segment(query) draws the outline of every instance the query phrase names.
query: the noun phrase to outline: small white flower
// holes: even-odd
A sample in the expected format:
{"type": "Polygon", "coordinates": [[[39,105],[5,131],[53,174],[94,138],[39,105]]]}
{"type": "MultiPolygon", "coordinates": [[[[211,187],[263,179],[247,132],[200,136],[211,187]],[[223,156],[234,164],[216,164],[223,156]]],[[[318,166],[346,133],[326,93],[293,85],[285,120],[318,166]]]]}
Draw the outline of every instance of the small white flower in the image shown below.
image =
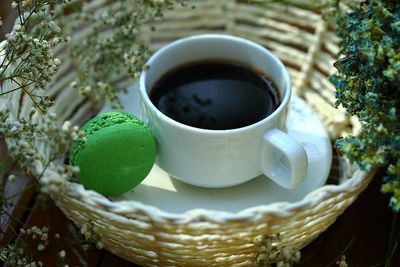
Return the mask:
{"type": "Polygon", "coordinates": [[[74,81],[70,83],[70,86],[73,88],[77,88],[77,83],[78,82],[74,81]]]}
{"type": "Polygon", "coordinates": [[[81,229],[80,232],[81,234],[85,234],[87,232],[88,228],[86,224],[84,224],[81,229]]]}
{"type": "Polygon", "coordinates": [[[130,63],[133,64],[137,61],[137,57],[136,56],[133,56],[132,58],[131,56],[130,63]]]}
{"type": "Polygon", "coordinates": [[[43,233],[41,237],[42,242],[43,241],[46,241],[48,238],[48,234],[47,233],[43,233]]]}
{"type": "Polygon", "coordinates": [[[19,140],[18,143],[19,146],[24,148],[28,148],[29,147],[29,143],[24,140],[19,140]]]}
{"type": "Polygon", "coordinates": [[[17,2],[13,1],[11,5],[12,8],[15,9],[16,9],[17,5],[18,6],[17,2]]]}
{"type": "Polygon", "coordinates": [[[30,4],[31,4],[31,0],[25,0],[23,1],[22,2],[22,6],[24,7],[30,4]]]}
{"type": "Polygon", "coordinates": [[[83,93],[88,94],[91,92],[91,86],[87,85],[89,86],[84,87],[83,92],[83,93]]]}
{"type": "Polygon", "coordinates": [[[71,123],[70,121],[65,121],[62,126],[62,131],[66,132],[70,131],[71,123]]]}
{"type": "Polygon", "coordinates": [[[100,241],[99,240],[96,244],[96,247],[99,249],[103,249],[104,248],[104,244],[100,241]]]}
{"type": "Polygon", "coordinates": [[[58,254],[60,258],[65,258],[66,254],[65,250],[63,250],[58,253],[58,254]]]}
{"type": "Polygon", "coordinates": [[[77,173],[79,172],[79,167],[77,166],[72,166],[71,170],[72,168],[72,172],[77,173]]]}
{"type": "Polygon", "coordinates": [[[72,132],[71,135],[72,140],[76,141],[77,139],[78,141],[79,136],[76,132],[72,132]]]}
{"type": "Polygon", "coordinates": [[[15,181],[15,177],[16,179],[15,175],[12,174],[8,176],[8,181],[11,182],[15,181]]]}
{"type": "Polygon", "coordinates": [[[23,27],[19,24],[15,24],[17,25],[14,25],[13,30],[16,31],[16,32],[21,30],[22,28],[23,27]]]}
{"type": "Polygon", "coordinates": [[[57,26],[57,25],[54,21],[50,21],[48,25],[49,25],[50,28],[54,30],[57,26]]]}
{"type": "Polygon", "coordinates": [[[101,16],[103,18],[101,19],[105,19],[104,20],[108,18],[109,15],[107,11],[104,11],[101,16]]]}
{"type": "Polygon", "coordinates": [[[39,244],[37,248],[39,250],[37,251],[42,251],[46,249],[44,248],[46,248],[44,244],[39,244]]]}
{"type": "Polygon", "coordinates": [[[54,60],[54,64],[58,66],[59,65],[61,64],[61,60],[59,58],[55,58],[54,60]]]}

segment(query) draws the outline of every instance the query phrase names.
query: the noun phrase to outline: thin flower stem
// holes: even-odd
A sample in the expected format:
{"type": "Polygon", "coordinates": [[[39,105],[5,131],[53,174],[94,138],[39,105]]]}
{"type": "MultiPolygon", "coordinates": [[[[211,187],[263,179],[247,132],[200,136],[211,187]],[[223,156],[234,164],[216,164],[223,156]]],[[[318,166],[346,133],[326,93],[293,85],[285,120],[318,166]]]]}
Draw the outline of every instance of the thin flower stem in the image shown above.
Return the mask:
{"type": "Polygon", "coordinates": [[[395,229],[397,218],[398,214],[396,213],[394,213],[392,223],[390,232],[389,236],[389,240],[388,245],[389,245],[387,253],[387,257],[390,253],[390,248],[393,242],[393,240],[395,229]]]}
{"type": "Polygon", "coordinates": [[[398,243],[400,238],[400,229],[396,237],[396,240],[394,244],[392,243],[394,242],[395,230],[398,218],[398,213],[394,213],[391,229],[389,238],[387,255],[386,256],[385,267],[389,267],[391,264],[391,260],[397,248],[398,243]]]}
{"type": "Polygon", "coordinates": [[[13,74],[13,75],[8,76],[2,79],[0,79],[0,83],[4,81],[16,78],[21,78],[32,81],[30,78],[17,74],[13,74]]]}
{"type": "Polygon", "coordinates": [[[0,218],[4,220],[6,223],[9,229],[11,229],[11,230],[14,234],[14,236],[17,236],[18,234],[15,229],[11,224],[8,219],[10,218],[5,218],[7,217],[3,215],[7,215],[9,217],[7,213],[4,209],[1,209],[0,216],[0,218]]]}
{"type": "Polygon", "coordinates": [[[25,24],[24,23],[23,16],[23,11],[22,11],[19,3],[17,4],[18,12],[19,20],[21,25],[25,24]]]}
{"type": "Polygon", "coordinates": [[[10,218],[14,220],[20,224],[20,225],[24,225],[24,223],[18,218],[8,212],[7,210],[3,209],[2,208],[2,212],[8,216],[10,218]]]}
{"type": "Polygon", "coordinates": [[[33,14],[34,13],[36,12],[37,7],[38,6],[34,5],[28,16],[25,18],[24,25],[26,31],[28,30],[29,26],[29,20],[30,18],[33,14]]]}
{"type": "MultiPolygon", "coordinates": [[[[30,81],[32,82],[25,84],[27,85],[22,85],[17,82],[14,78],[21,77],[19,76],[15,76],[13,77],[9,77],[12,81],[18,84],[19,86],[15,88],[5,92],[0,93],[0,96],[2,96],[9,93],[22,89],[25,87],[26,87],[34,83],[34,81],[30,81]]],[[[31,94],[31,92],[27,92],[27,94],[31,94]]],[[[4,81],[4,80],[0,80],[0,82],[4,81]]],[[[23,78],[22,76],[21,78],[23,78]]],[[[6,80],[8,79],[4,79],[6,80]]]]}
{"type": "MultiPolygon", "coordinates": [[[[7,94],[21,89],[21,87],[17,87],[17,88],[12,89],[8,91],[0,93],[0,96],[6,95],[7,94]]],[[[1,80],[0,82],[2,82],[1,80]]]]}
{"type": "Polygon", "coordinates": [[[27,186],[21,190],[9,196],[5,199],[7,201],[25,192],[29,190],[35,186],[37,186],[37,182],[33,183],[27,186]]]}
{"type": "MultiPolygon", "coordinates": [[[[9,229],[13,232],[13,236],[11,240],[16,238],[18,235],[17,231],[16,230],[7,219],[2,213],[0,213],[0,217],[5,221],[9,229]]],[[[8,212],[3,209],[0,210],[9,217],[14,219],[22,226],[24,226],[24,223],[23,223],[18,219],[12,215],[8,214],[8,212]]],[[[29,248],[23,239],[18,240],[22,243],[22,245],[29,248]]],[[[11,244],[11,241],[10,242],[11,244]]]]}
{"type": "MultiPolygon", "coordinates": [[[[14,59],[15,52],[13,49],[11,58],[7,63],[5,67],[4,66],[2,72],[0,73],[0,77],[2,77],[7,69],[8,69],[9,66],[14,59]]],[[[0,66],[3,66],[6,61],[8,57],[9,50],[7,50],[7,54],[5,55],[4,56],[4,57],[0,66]]]]}
{"type": "Polygon", "coordinates": [[[43,110],[40,106],[36,101],[34,98],[34,96],[28,92],[25,88],[27,85],[22,85],[17,81],[14,79],[11,80],[13,81],[20,86],[21,89],[29,96],[36,107],[43,113],[45,112],[43,110]]]}
{"type": "MultiPolygon", "coordinates": [[[[8,156],[1,164],[0,167],[0,199],[3,199],[4,194],[3,190],[4,176],[7,174],[9,166],[11,166],[15,163],[14,162],[12,158],[8,156]]],[[[2,139],[4,138],[0,136],[0,139],[2,139]]]]}

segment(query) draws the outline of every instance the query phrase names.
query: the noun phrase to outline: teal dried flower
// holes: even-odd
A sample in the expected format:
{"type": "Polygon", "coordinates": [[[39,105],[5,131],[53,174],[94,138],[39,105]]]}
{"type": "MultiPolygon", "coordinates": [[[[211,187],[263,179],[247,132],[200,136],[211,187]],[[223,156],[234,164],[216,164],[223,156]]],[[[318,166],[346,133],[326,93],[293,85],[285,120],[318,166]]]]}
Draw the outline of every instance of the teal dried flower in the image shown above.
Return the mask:
{"type": "Polygon", "coordinates": [[[375,1],[364,2],[355,10],[338,18],[338,35],[342,38],[341,49],[341,58],[334,64],[339,73],[329,78],[336,86],[337,106],[342,105],[350,115],[356,115],[362,123],[362,128],[358,135],[343,138],[337,141],[336,147],[353,162],[357,162],[362,169],[369,171],[380,167],[387,166],[387,176],[381,191],[393,194],[390,204],[394,210],[400,210],[400,103],[400,6],[395,1],[385,0],[373,0],[375,1]]]}

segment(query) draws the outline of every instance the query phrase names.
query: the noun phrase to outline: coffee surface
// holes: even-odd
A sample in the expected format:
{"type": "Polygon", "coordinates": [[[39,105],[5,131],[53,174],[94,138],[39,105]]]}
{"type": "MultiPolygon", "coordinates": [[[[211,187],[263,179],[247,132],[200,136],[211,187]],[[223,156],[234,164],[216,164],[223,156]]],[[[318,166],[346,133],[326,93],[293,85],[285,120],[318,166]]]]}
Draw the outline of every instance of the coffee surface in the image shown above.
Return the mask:
{"type": "Polygon", "coordinates": [[[279,95],[271,81],[264,75],[241,63],[217,60],[208,60],[189,63],[173,69],[167,73],[155,84],[150,93],[150,99],[157,108],[168,117],[187,125],[199,128],[217,130],[235,129],[253,124],[267,117],[278,107],[280,102],[279,95]]]}

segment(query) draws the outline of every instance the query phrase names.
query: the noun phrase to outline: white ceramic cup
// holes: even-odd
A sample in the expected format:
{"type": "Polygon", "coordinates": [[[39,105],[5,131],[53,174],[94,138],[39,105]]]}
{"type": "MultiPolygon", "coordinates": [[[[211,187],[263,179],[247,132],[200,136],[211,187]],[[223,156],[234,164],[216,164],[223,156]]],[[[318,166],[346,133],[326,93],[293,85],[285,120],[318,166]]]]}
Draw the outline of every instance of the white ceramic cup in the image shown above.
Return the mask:
{"type": "Polygon", "coordinates": [[[307,155],[299,143],[285,133],[289,101],[291,96],[291,85],[288,73],[281,61],[267,49],[251,41],[233,36],[217,34],[206,34],[188,37],[173,42],[165,46],[152,55],[147,64],[149,68],[142,73],[140,80],[140,103],[141,117],[144,122],[152,131],[157,141],[157,151],[156,164],[172,176],[188,184],[205,187],[224,187],[236,185],[245,182],[263,174],[284,188],[293,188],[299,185],[306,177],[308,164],[307,155]],[[155,83],[168,71],[183,64],[203,59],[222,59],[239,62],[249,65],[267,75],[278,88],[281,98],[281,104],[274,112],[262,120],[245,127],[226,130],[211,130],[192,127],[173,120],[159,111],[149,98],[150,91],[155,83]]]}

